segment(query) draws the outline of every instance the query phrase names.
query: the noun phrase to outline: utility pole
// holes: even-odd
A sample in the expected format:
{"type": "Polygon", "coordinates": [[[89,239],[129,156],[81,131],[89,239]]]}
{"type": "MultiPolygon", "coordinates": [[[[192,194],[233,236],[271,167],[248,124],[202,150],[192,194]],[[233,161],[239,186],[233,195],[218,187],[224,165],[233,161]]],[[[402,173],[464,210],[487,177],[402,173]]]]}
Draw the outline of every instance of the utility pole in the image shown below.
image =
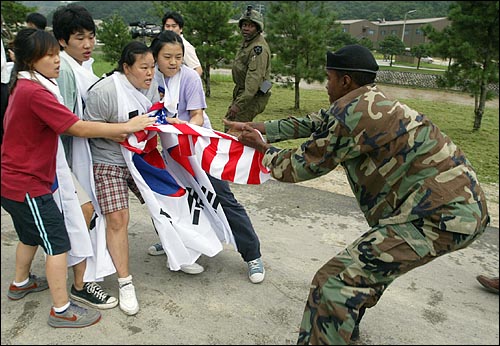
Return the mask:
{"type": "Polygon", "coordinates": [[[407,15],[410,14],[414,13],[418,10],[411,10],[407,12],[406,12],[404,16],[404,17],[402,32],[401,40],[404,44],[405,27],[406,25],[407,15]]]}

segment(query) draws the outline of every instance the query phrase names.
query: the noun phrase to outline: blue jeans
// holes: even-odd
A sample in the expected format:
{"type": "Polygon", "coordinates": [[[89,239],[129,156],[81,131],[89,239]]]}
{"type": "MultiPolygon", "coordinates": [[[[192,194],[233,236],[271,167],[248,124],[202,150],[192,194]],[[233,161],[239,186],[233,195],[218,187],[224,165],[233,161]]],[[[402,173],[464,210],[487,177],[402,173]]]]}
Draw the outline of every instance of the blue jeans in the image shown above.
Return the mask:
{"type": "Polygon", "coordinates": [[[232,192],[227,181],[223,181],[208,175],[207,175],[215,191],[223,209],[235,239],[238,250],[245,262],[251,261],[261,257],[260,248],[260,241],[246,212],[245,208],[237,201],[232,192]]]}

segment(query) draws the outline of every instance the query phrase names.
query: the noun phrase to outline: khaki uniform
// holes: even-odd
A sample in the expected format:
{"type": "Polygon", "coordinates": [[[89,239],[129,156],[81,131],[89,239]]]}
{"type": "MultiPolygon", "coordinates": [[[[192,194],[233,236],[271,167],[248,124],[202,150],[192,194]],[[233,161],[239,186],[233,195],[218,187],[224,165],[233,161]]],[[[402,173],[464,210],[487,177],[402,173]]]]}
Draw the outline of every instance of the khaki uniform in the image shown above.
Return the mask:
{"type": "MultiPolygon", "coordinates": [[[[389,100],[376,86],[363,86],[338,99],[330,108],[303,118],[292,118],[265,122],[267,140],[271,142],[293,138],[310,137],[299,149],[279,150],[272,146],[266,153],[262,163],[271,169],[273,177],[281,181],[296,182],[311,179],[328,173],[338,165],[342,165],[360,207],[371,228],[317,271],[313,279],[300,328],[298,344],[348,344],[360,311],[374,306],[388,286],[398,277],[443,255],[466,247],[482,234],[489,222],[486,200],[473,168],[463,152],[425,116],[396,101],[389,100]]],[[[342,231],[333,229],[333,233],[342,231]]]]}
{"type": "Polygon", "coordinates": [[[265,39],[261,34],[257,34],[256,37],[249,41],[244,41],[235,58],[232,69],[232,77],[235,84],[233,91],[233,99],[232,103],[238,106],[240,110],[237,114],[235,118],[229,120],[248,122],[253,120],[256,115],[263,112],[271,95],[271,90],[265,94],[259,91],[261,84],[266,80],[270,80],[271,62],[271,55],[269,47],[265,39]]]}

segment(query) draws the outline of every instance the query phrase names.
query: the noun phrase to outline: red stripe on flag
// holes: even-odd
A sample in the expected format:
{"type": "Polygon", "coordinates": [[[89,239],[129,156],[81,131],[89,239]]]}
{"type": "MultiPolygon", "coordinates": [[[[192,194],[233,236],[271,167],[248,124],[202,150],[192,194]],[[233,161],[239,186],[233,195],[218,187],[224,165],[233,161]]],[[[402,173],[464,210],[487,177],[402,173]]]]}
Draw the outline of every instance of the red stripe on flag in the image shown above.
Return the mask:
{"type": "Polygon", "coordinates": [[[260,178],[260,174],[262,167],[261,160],[262,162],[262,157],[261,153],[256,150],[255,151],[253,155],[252,162],[248,176],[247,184],[259,184],[261,183],[260,178]]]}
{"type": "Polygon", "coordinates": [[[158,139],[157,141],[158,136],[156,135],[154,136],[148,140],[144,149],[145,150],[143,151],[147,153],[152,151],[157,150],[158,143],[158,139]]]}
{"type": "Polygon", "coordinates": [[[150,110],[150,112],[155,110],[159,110],[163,108],[164,106],[165,105],[161,102],[158,102],[154,104],[150,107],[149,112],[150,110]]]}
{"type": "Polygon", "coordinates": [[[174,160],[178,163],[187,171],[193,176],[195,176],[195,173],[187,156],[183,156],[180,151],[179,146],[175,146],[169,150],[169,153],[174,160]]]}
{"type": "Polygon", "coordinates": [[[201,136],[201,134],[194,129],[190,124],[171,124],[180,131],[182,132],[182,134],[186,135],[201,136]]]}
{"type": "Polygon", "coordinates": [[[152,166],[161,169],[165,169],[166,165],[160,153],[156,147],[155,150],[150,151],[143,155],[143,160],[152,166]]]}
{"type": "Polygon", "coordinates": [[[209,174],[211,165],[216,155],[219,139],[217,138],[210,138],[210,143],[203,151],[201,163],[202,169],[209,174]]]}
{"type": "Polygon", "coordinates": [[[187,156],[192,156],[193,154],[191,146],[190,137],[192,136],[184,135],[178,135],[178,146],[180,154],[180,155],[187,156]]]}
{"type": "Polygon", "coordinates": [[[221,175],[221,179],[224,180],[234,181],[234,179],[236,172],[236,168],[241,157],[244,149],[241,143],[235,141],[231,141],[229,152],[229,157],[228,161],[224,167],[223,171],[221,175]]]}

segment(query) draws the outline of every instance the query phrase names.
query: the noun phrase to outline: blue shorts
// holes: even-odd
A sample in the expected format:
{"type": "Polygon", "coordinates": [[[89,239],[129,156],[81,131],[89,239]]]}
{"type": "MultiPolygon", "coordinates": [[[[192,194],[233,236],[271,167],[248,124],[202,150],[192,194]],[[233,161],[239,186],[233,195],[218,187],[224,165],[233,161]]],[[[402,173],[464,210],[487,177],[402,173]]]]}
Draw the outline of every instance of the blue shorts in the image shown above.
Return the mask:
{"type": "Polygon", "coordinates": [[[69,251],[71,247],[63,216],[53,198],[52,194],[46,194],[32,199],[27,193],[25,201],[20,202],[1,197],[1,205],[11,216],[15,229],[20,241],[25,245],[34,246],[41,245],[47,255],[58,255],[69,251]]]}

